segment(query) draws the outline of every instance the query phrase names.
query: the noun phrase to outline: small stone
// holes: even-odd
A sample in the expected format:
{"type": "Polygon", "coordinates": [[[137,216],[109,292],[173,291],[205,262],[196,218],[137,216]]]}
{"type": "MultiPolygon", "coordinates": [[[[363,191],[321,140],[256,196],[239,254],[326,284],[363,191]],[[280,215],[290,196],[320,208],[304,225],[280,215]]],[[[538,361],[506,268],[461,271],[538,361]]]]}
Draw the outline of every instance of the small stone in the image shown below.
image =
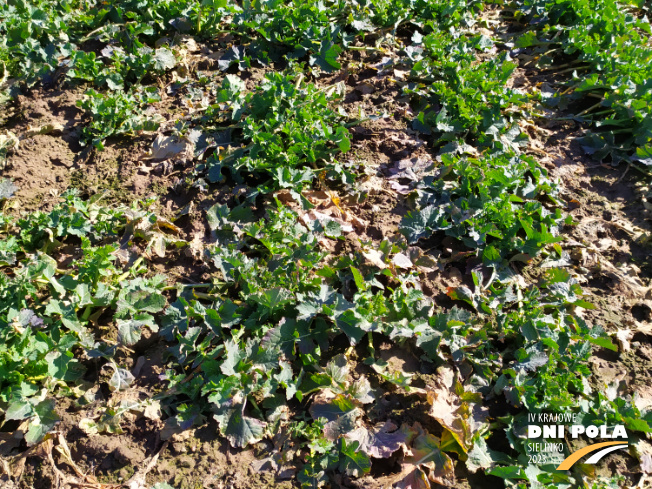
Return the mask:
{"type": "Polygon", "coordinates": [[[178,442],[176,442],[172,444],[172,446],[173,450],[178,454],[186,453],[187,451],[187,449],[184,443],[178,442]]]}

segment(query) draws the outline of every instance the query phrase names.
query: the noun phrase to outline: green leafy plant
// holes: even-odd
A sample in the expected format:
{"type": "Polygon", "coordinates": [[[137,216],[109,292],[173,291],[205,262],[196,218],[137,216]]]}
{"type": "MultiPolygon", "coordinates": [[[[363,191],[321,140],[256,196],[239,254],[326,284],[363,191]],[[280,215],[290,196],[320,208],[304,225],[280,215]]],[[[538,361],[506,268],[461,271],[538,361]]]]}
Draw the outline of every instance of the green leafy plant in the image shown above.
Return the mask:
{"type": "MultiPolygon", "coordinates": [[[[0,408],[4,414],[4,421],[26,421],[27,427],[25,438],[30,445],[39,441],[59,421],[54,409],[54,394],[72,394],[71,386],[83,375],[85,368],[79,357],[80,350],[91,351],[106,343],[95,336],[95,326],[103,314],[111,310],[119,343],[130,346],[138,341],[142,326],[157,331],[153,315],[163,310],[168,301],[161,293],[167,284],[164,276],[142,276],[147,270],[142,257],[123,267],[118,261],[120,246],[117,239],[157,239],[150,226],[158,221],[154,214],[143,209],[147,204],[135,204],[133,208],[112,208],[100,205],[98,198],[83,202],[74,192],[67,192],[63,197],[63,202],[48,213],[37,211],[14,222],[9,219],[0,250],[0,358],[0,408]],[[55,260],[63,246],[77,246],[79,256],[64,265],[55,260]],[[142,219],[149,223],[148,228],[140,225],[142,219]]],[[[114,365],[114,373],[109,385],[118,389],[131,373],[114,365]]],[[[102,356],[109,356],[110,348],[104,348],[102,356]]]]}
{"type": "Polygon", "coordinates": [[[544,101],[567,108],[575,114],[578,121],[586,123],[591,132],[580,140],[585,150],[599,160],[610,159],[615,165],[622,161],[641,163],[648,167],[646,155],[652,142],[652,121],[649,110],[652,48],[648,42],[651,29],[647,16],[638,15],[638,7],[613,0],[568,0],[551,2],[538,0],[519,1],[522,16],[529,20],[531,27],[519,35],[518,46],[545,53],[538,62],[543,66],[552,65],[574,76],[566,81],[563,92],[544,101]]]}
{"type": "Polygon", "coordinates": [[[321,89],[312,84],[303,83],[301,75],[296,79],[290,76],[270,73],[256,90],[245,95],[243,82],[235,76],[227,76],[217,97],[218,105],[209,109],[207,117],[219,118],[228,117],[237,127],[242,129],[242,142],[245,147],[234,148],[226,155],[219,154],[210,161],[209,178],[213,181],[220,178],[219,168],[229,168],[233,177],[241,178],[247,173],[256,179],[262,179],[268,189],[290,188],[298,192],[305,185],[313,181],[318,174],[350,180],[351,176],[334,160],[334,156],[348,151],[351,145],[348,130],[341,122],[342,117],[330,105],[343,94],[339,86],[321,89]]]}
{"type": "Polygon", "coordinates": [[[155,87],[147,87],[140,90],[132,91],[126,93],[118,90],[108,94],[101,94],[92,89],[87,92],[84,100],[78,102],[78,106],[85,110],[91,118],[90,124],[83,129],[82,140],[86,143],[90,142],[99,149],[103,149],[103,142],[108,137],[123,134],[133,135],[141,131],[153,131],[157,129],[161,118],[157,113],[149,114],[144,110],[146,105],[161,101],[155,87]]]}
{"type": "Polygon", "coordinates": [[[409,57],[412,65],[411,78],[415,81],[406,85],[403,90],[412,96],[419,112],[413,123],[414,128],[437,136],[437,144],[463,139],[482,148],[491,148],[510,153],[519,147],[525,138],[506,112],[513,112],[527,100],[524,95],[514,90],[506,88],[506,84],[516,66],[503,55],[480,62],[475,62],[478,54],[492,47],[494,42],[485,36],[465,37],[438,29],[424,37],[419,35],[415,44],[409,51],[409,57]]]}
{"type": "Polygon", "coordinates": [[[442,231],[447,235],[459,239],[464,245],[476,251],[486,265],[495,267],[518,254],[533,256],[548,244],[554,244],[561,240],[558,233],[563,220],[559,209],[548,210],[545,199],[551,207],[556,204],[557,184],[549,179],[546,172],[530,157],[501,155],[497,156],[486,156],[479,159],[453,157],[443,154],[441,177],[436,180],[430,178],[416,196],[416,210],[408,212],[401,224],[401,231],[411,243],[416,243],[419,239],[431,236],[432,232],[442,231]]]}

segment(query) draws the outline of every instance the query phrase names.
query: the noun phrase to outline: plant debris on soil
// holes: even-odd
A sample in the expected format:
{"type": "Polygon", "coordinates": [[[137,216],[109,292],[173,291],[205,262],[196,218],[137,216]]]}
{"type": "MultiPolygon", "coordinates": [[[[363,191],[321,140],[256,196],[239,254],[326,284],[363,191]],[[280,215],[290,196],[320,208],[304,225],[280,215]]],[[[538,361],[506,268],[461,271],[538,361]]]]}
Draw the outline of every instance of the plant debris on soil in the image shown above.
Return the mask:
{"type": "Polygon", "coordinates": [[[10,0],[0,4],[0,486],[10,489],[380,488],[643,488],[652,485],[652,251],[650,169],[652,165],[652,50],[649,4],[641,0],[392,0],[300,2],[201,0],[10,0]],[[560,418],[601,433],[550,439],[530,433],[531,420],[560,418]],[[608,440],[605,430],[626,445],[593,464],[584,459],[567,470],[556,469],[574,450],[608,440]]]}

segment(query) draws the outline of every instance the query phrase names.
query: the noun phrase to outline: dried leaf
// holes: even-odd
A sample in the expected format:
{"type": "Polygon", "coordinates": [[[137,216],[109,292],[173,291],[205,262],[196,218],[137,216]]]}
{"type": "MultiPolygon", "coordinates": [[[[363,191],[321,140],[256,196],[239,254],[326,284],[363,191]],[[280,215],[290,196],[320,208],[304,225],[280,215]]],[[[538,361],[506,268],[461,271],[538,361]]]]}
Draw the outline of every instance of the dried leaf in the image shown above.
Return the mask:
{"type": "Polygon", "coordinates": [[[398,429],[390,420],[384,423],[380,423],[369,429],[365,427],[361,427],[345,435],[346,439],[358,441],[360,444],[359,449],[371,457],[378,458],[388,458],[404,444],[406,443],[409,437],[408,431],[404,429],[398,429]]]}
{"type": "Polygon", "coordinates": [[[50,124],[46,124],[42,126],[34,127],[29,126],[25,134],[26,137],[32,137],[36,135],[48,134],[53,133],[61,132],[64,130],[64,126],[58,123],[52,123],[50,124]]]}
{"type": "Polygon", "coordinates": [[[340,225],[342,232],[348,233],[353,232],[354,229],[353,226],[342,219],[313,209],[308,212],[304,213],[301,217],[302,221],[307,225],[311,227],[313,222],[318,221],[325,230],[328,227],[330,222],[335,222],[340,225]]]}
{"type": "Polygon", "coordinates": [[[89,418],[84,418],[80,420],[78,427],[85,433],[89,436],[97,435],[99,432],[98,426],[96,422],[89,418]]]}
{"type": "Polygon", "coordinates": [[[161,408],[160,401],[156,400],[152,400],[152,401],[148,403],[143,412],[143,415],[147,418],[153,420],[157,420],[161,418],[161,408]]]}
{"type": "Polygon", "coordinates": [[[622,352],[626,352],[630,350],[630,341],[635,333],[630,329],[619,329],[616,333],[616,340],[620,347],[622,352]]]}
{"type": "Polygon", "coordinates": [[[652,455],[650,454],[646,454],[641,457],[640,461],[641,465],[641,470],[646,474],[652,474],[652,455]]]}
{"type": "Polygon", "coordinates": [[[195,145],[193,142],[185,138],[180,138],[176,136],[165,136],[158,134],[153,143],[150,158],[155,160],[178,159],[192,159],[195,145]]]}
{"type": "Polygon", "coordinates": [[[392,166],[388,167],[386,172],[390,179],[407,179],[414,182],[420,182],[425,174],[431,171],[434,167],[432,159],[424,157],[414,157],[416,158],[406,159],[394,162],[392,166]]]}
{"type": "Polygon", "coordinates": [[[361,83],[355,87],[355,90],[363,94],[370,94],[376,91],[376,88],[372,85],[368,83],[361,83]]]}
{"type": "Polygon", "coordinates": [[[444,428],[448,430],[460,446],[466,453],[471,447],[472,434],[482,425],[487,413],[478,405],[471,406],[468,402],[462,402],[458,393],[464,389],[456,378],[455,373],[451,367],[439,367],[438,372],[437,384],[435,388],[428,391],[428,399],[431,404],[430,415],[438,421],[444,428]]]}
{"type": "Polygon", "coordinates": [[[440,450],[440,443],[438,438],[424,431],[419,424],[415,423],[412,432],[414,440],[409,449],[409,454],[402,462],[401,480],[395,486],[400,489],[430,489],[430,482],[447,486],[455,486],[455,480],[453,462],[447,455],[440,450]],[[424,469],[429,469],[427,474],[424,469]]]}
{"type": "Polygon", "coordinates": [[[375,249],[370,249],[366,251],[363,251],[362,254],[372,265],[376,266],[382,270],[383,269],[387,268],[387,264],[383,261],[383,254],[379,251],[375,249]]]}
{"type": "Polygon", "coordinates": [[[392,262],[396,267],[406,269],[410,268],[414,265],[408,257],[405,254],[399,253],[392,258],[392,262]]]}
{"type": "Polygon", "coordinates": [[[115,391],[126,390],[131,384],[135,379],[131,372],[125,369],[115,367],[114,372],[109,382],[109,387],[111,391],[115,391]]]}

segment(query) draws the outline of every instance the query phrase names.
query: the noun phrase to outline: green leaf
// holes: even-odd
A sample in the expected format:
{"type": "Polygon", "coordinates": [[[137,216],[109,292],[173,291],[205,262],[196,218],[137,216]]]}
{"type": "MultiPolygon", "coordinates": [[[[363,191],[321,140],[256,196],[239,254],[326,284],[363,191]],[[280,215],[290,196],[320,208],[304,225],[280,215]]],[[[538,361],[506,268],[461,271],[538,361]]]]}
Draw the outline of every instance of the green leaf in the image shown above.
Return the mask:
{"type": "Polygon", "coordinates": [[[401,222],[400,227],[400,232],[405,235],[410,244],[414,244],[421,238],[429,236],[434,229],[443,229],[448,227],[442,211],[439,207],[432,206],[428,206],[423,209],[418,211],[412,211],[408,212],[401,222]]]}
{"type": "Polygon", "coordinates": [[[156,49],[155,53],[152,59],[153,61],[153,69],[160,72],[170,70],[176,66],[176,60],[173,52],[166,48],[160,48],[156,49]]]}
{"type": "Polygon", "coordinates": [[[320,286],[319,293],[311,292],[307,294],[297,294],[298,303],[296,309],[298,313],[297,319],[302,320],[311,318],[318,314],[322,313],[324,305],[330,305],[334,303],[336,299],[336,291],[326,284],[321,284],[320,286]]]}
{"type": "Polygon", "coordinates": [[[324,225],[324,235],[330,238],[337,238],[341,236],[342,232],[341,225],[337,221],[333,220],[327,220],[324,225]]]}
{"type": "Polygon", "coordinates": [[[287,304],[293,301],[292,293],[286,289],[280,287],[276,287],[256,294],[251,294],[247,300],[258,304],[264,308],[268,309],[268,313],[274,312],[276,310],[281,308],[287,304]]]}
{"type": "Polygon", "coordinates": [[[475,441],[473,448],[468,453],[468,458],[466,462],[467,469],[472,472],[476,472],[481,469],[493,469],[498,464],[508,464],[513,463],[512,459],[506,454],[490,449],[487,445],[485,439],[480,435],[475,441]]]}
{"type": "Polygon", "coordinates": [[[48,374],[55,379],[65,379],[68,368],[68,365],[73,358],[73,354],[70,352],[50,352],[45,356],[48,366],[48,374]]]}
{"type": "Polygon", "coordinates": [[[534,44],[538,41],[537,37],[537,33],[534,31],[530,31],[522,34],[517,37],[515,45],[519,48],[525,48],[530,46],[534,44]]]}
{"type": "Polygon", "coordinates": [[[341,394],[334,397],[327,390],[315,398],[309,410],[312,417],[316,420],[320,418],[324,418],[328,421],[324,428],[324,435],[330,440],[334,441],[341,436],[352,431],[355,427],[357,419],[360,415],[360,410],[350,398],[341,394]]]}
{"type": "Polygon", "coordinates": [[[502,258],[500,253],[494,246],[488,245],[483,251],[482,255],[483,263],[487,266],[497,266],[501,264],[502,258]]]}
{"type": "Polygon", "coordinates": [[[227,74],[224,79],[222,83],[222,88],[228,91],[228,98],[229,100],[237,98],[235,97],[242,93],[246,90],[246,83],[242,79],[235,75],[231,74],[227,74]]]}
{"type": "Polygon", "coordinates": [[[141,336],[141,328],[147,322],[132,319],[124,320],[118,319],[116,320],[118,331],[118,341],[125,346],[132,346],[140,340],[141,336]]]}
{"type": "Polygon", "coordinates": [[[228,340],[224,342],[225,357],[220,367],[223,374],[229,376],[235,375],[242,371],[242,367],[241,362],[247,358],[246,351],[242,350],[238,343],[232,340],[228,340]]]}
{"type": "Polygon", "coordinates": [[[219,425],[220,431],[229,441],[232,447],[237,448],[242,448],[261,440],[265,432],[267,424],[260,420],[246,416],[244,413],[245,403],[242,394],[239,393],[218,407],[217,413],[214,416],[219,425]]]}
{"type": "Polygon", "coordinates": [[[328,421],[332,421],[344,415],[357,410],[357,408],[353,402],[347,396],[341,395],[329,399],[327,396],[321,395],[315,398],[309,410],[312,417],[316,420],[320,418],[324,418],[328,421]]]}
{"type": "Polygon", "coordinates": [[[648,166],[652,166],[652,144],[649,144],[642,147],[636,147],[636,155],[635,159],[640,162],[648,166]]]}
{"type": "Polygon", "coordinates": [[[618,346],[613,343],[611,339],[605,336],[594,338],[590,336],[589,340],[591,343],[602,348],[606,348],[613,351],[618,351],[618,346]]]}
{"type": "Polygon", "coordinates": [[[39,442],[49,431],[53,429],[56,424],[60,419],[55,411],[55,401],[52,399],[47,399],[34,406],[34,409],[36,416],[30,421],[28,430],[24,437],[29,447],[30,446],[39,442]]]}
{"type": "Polygon", "coordinates": [[[209,228],[213,231],[219,228],[224,225],[228,221],[229,209],[227,205],[223,204],[215,204],[206,211],[206,216],[209,224],[209,228]]]}
{"type": "Polygon", "coordinates": [[[234,448],[241,448],[261,440],[264,434],[266,427],[266,423],[257,419],[245,416],[240,412],[234,410],[223,433],[234,448]]]}
{"type": "Polygon", "coordinates": [[[15,401],[10,403],[4,415],[5,421],[14,420],[21,420],[29,417],[33,415],[34,411],[31,402],[24,400],[26,401],[15,401]]]}
{"type": "Polygon", "coordinates": [[[364,277],[361,273],[356,267],[352,266],[350,266],[351,271],[353,275],[354,281],[358,290],[358,291],[362,292],[366,290],[367,290],[367,287],[364,277]]]}
{"type": "Polygon", "coordinates": [[[327,72],[331,72],[335,70],[340,70],[341,64],[336,60],[343,49],[339,46],[331,43],[331,42],[324,40],[322,43],[320,51],[318,55],[310,57],[310,64],[312,65],[316,64],[323,70],[327,72]]]}
{"type": "Polygon", "coordinates": [[[136,312],[145,312],[156,313],[160,311],[165,307],[167,302],[165,296],[152,289],[138,285],[136,288],[131,290],[127,289],[124,293],[121,290],[120,298],[124,303],[132,308],[136,312]]]}
{"type": "Polygon", "coordinates": [[[516,466],[509,466],[507,467],[497,467],[492,469],[487,472],[488,475],[492,475],[498,477],[502,479],[510,479],[508,480],[517,479],[528,479],[522,467],[516,466]]]}
{"type": "Polygon", "coordinates": [[[652,432],[652,429],[646,421],[641,419],[636,419],[629,417],[625,417],[624,419],[626,427],[633,431],[638,431],[646,433],[652,432]]]}
{"type": "Polygon", "coordinates": [[[366,319],[362,318],[356,310],[352,309],[347,309],[336,317],[336,326],[342,330],[348,337],[351,345],[357,344],[369,328],[370,324],[366,319]]]}
{"type": "Polygon", "coordinates": [[[340,459],[339,470],[344,472],[348,475],[358,477],[369,472],[371,468],[371,460],[366,454],[361,451],[358,451],[359,445],[358,441],[347,442],[346,438],[340,438],[340,451],[341,457],[340,459]]]}

